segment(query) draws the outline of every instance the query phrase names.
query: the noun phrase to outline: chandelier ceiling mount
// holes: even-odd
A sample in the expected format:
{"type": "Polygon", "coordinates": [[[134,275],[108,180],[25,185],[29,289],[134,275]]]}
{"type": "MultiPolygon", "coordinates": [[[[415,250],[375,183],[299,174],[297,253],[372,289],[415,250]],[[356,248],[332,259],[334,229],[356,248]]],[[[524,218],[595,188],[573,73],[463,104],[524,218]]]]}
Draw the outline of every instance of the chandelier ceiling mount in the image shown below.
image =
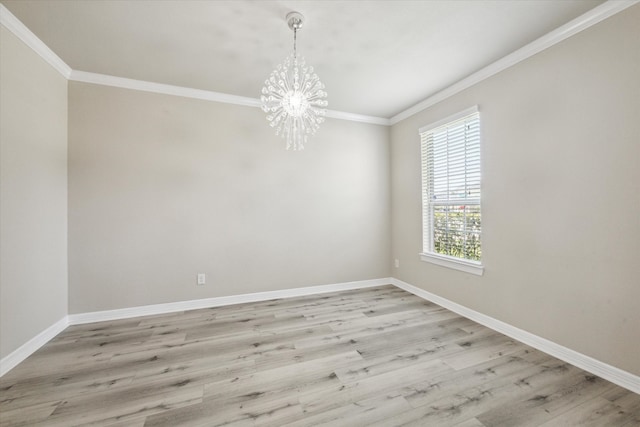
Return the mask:
{"type": "Polygon", "coordinates": [[[301,13],[293,11],[294,12],[289,12],[286,16],[286,18],[288,25],[291,30],[296,31],[302,28],[304,21],[304,17],[301,13]]]}

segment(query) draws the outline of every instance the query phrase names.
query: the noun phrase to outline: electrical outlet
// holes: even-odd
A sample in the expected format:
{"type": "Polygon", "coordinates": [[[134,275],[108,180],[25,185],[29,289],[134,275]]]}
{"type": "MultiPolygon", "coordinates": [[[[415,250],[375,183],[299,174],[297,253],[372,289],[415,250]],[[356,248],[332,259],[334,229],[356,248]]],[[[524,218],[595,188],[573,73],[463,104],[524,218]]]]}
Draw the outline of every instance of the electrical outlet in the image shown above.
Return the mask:
{"type": "Polygon", "coordinates": [[[198,274],[197,275],[197,285],[205,285],[206,281],[206,276],[204,273],[200,273],[198,274]]]}
{"type": "Polygon", "coordinates": [[[394,262],[395,268],[399,268],[400,262],[399,264],[399,259],[395,259],[394,262]]]}

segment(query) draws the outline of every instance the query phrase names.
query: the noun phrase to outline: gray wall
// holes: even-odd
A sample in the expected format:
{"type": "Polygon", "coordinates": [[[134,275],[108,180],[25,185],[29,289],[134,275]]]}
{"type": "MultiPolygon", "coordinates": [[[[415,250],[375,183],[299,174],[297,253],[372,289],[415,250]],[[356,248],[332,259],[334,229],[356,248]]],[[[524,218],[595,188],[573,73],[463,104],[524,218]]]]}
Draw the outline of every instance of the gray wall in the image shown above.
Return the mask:
{"type": "Polygon", "coordinates": [[[390,253],[389,127],[328,119],[303,152],[285,151],[283,140],[275,136],[260,109],[74,82],[69,83],[69,275],[70,313],[76,313],[212,297],[388,277],[390,253]],[[196,286],[196,273],[207,273],[207,285],[196,286]]]}
{"type": "Polygon", "coordinates": [[[395,277],[473,309],[633,373],[640,374],[640,284],[637,271],[640,244],[640,4],[593,27],[399,123],[392,127],[392,258],[400,258],[400,267],[391,273],[395,277]],[[481,112],[483,171],[483,255],[486,272],[482,278],[419,261],[421,227],[420,153],[418,128],[478,103],[481,112]]]}
{"type": "Polygon", "coordinates": [[[33,337],[67,315],[67,80],[4,27],[0,26],[0,264],[0,358],[6,356],[33,337]]]}

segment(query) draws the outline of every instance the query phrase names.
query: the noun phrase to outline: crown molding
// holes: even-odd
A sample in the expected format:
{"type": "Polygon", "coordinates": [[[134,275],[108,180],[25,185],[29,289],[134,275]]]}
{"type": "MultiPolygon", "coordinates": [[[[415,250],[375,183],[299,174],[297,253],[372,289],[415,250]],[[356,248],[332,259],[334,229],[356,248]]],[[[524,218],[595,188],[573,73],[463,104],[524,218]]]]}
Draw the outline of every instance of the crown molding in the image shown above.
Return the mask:
{"type": "MultiPolygon", "coordinates": [[[[217,92],[145,81],[75,70],[70,67],[3,5],[0,2],[0,23],[28,46],[68,80],[101,85],[183,97],[243,106],[260,107],[261,103],[259,99],[217,92]]],[[[389,126],[389,119],[385,118],[363,115],[333,110],[327,110],[326,117],[344,120],[389,126]]]]}
{"type": "Polygon", "coordinates": [[[72,71],[70,67],[33,33],[16,17],[2,4],[0,4],[0,24],[6,28],[33,50],[63,76],[68,79],[72,71]]]}
{"type": "Polygon", "coordinates": [[[125,78],[81,71],[73,70],[69,78],[70,81],[74,81],[94,84],[135,90],[183,97],[230,104],[254,107],[260,107],[260,102],[258,99],[210,91],[146,81],[125,78]]]}
{"type": "MultiPolygon", "coordinates": [[[[70,81],[74,81],[128,89],[183,97],[230,104],[253,107],[260,107],[261,103],[259,99],[185,87],[132,79],[81,71],[73,70],[69,78],[70,81]]],[[[327,117],[344,120],[389,126],[389,120],[385,118],[370,116],[332,110],[327,110],[327,117]]]]}
{"type": "Polygon", "coordinates": [[[428,98],[390,118],[390,124],[393,125],[462,91],[512,66],[562,41],[612,16],[640,2],[640,0],[609,0],[562,26],[550,32],[508,55],[487,66],[428,98]]]}
{"type": "MultiPolygon", "coordinates": [[[[510,54],[392,117],[391,119],[332,110],[327,110],[326,117],[345,120],[387,126],[393,125],[486,79],[554,45],[640,2],[640,0],[609,0],[577,18],[510,54]]],[[[75,70],[73,70],[7,9],[4,5],[0,4],[0,23],[31,48],[68,80],[177,96],[251,107],[260,107],[259,99],[210,91],[112,76],[75,70]]]]}
{"type": "Polygon", "coordinates": [[[327,110],[326,117],[344,120],[387,126],[390,126],[390,120],[386,118],[364,115],[333,110],[327,110]]]}

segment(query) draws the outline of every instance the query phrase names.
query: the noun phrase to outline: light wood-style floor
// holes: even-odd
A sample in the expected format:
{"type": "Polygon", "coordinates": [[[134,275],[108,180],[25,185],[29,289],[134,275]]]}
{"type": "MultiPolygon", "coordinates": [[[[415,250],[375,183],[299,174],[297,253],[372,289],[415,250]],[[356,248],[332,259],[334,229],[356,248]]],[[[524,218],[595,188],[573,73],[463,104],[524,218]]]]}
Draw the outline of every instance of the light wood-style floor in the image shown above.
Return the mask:
{"type": "Polygon", "coordinates": [[[86,425],[109,426],[394,426],[398,425],[479,427],[486,426],[640,426],[640,396],[626,390],[392,286],[372,288],[75,326],[70,327],[0,380],[0,426],[67,426],[86,425]]]}

